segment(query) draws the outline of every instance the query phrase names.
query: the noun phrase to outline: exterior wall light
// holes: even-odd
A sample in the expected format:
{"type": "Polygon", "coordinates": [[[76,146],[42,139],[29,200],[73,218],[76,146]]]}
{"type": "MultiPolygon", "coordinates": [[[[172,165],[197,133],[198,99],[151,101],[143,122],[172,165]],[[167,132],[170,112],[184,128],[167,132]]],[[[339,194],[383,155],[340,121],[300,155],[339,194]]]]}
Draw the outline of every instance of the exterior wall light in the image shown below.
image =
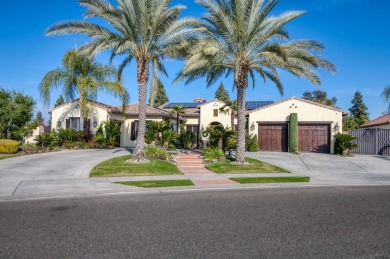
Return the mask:
{"type": "Polygon", "coordinates": [[[58,121],[57,124],[57,128],[60,128],[62,126],[62,122],[60,121],[58,121]]]}

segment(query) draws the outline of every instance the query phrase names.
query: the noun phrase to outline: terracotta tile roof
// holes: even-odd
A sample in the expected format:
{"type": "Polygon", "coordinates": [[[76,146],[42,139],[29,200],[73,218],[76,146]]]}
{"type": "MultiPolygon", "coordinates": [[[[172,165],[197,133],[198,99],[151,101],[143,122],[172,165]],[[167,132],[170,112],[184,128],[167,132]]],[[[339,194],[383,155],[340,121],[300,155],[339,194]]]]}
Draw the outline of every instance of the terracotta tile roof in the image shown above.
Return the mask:
{"type": "Polygon", "coordinates": [[[278,101],[276,101],[270,104],[251,111],[247,111],[247,114],[258,111],[259,110],[265,109],[272,106],[288,101],[293,100],[298,100],[304,102],[321,107],[337,111],[342,113],[344,115],[342,116],[348,115],[348,112],[345,111],[335,107],[329,106],[315,102],[311,101],[301,98],[293,96],[294,97],[292,97],[278,101]]]}
{"type": "Polygon", "coordinates": [[[380,117],[370,121],[360,126],[363,127],[361,128],[376,126],[385,125],[390,124],[390,113],[387,114],[380,117]]]}
{"type": "MultiPolygon", "coordinates": [[[[173,118],[174,116],[167,111],[162,109],[149,106],[146,106],[146,114],[149,115],[155,115],[160,116],[171,117],[173,118]]],[[[125,114],[128,115],[138,115],[139,113],[139,105],[137,104],[132,104],[125,106],[125,114]]],[[[122,106],[117,106],[116,105],[115,110],[111,110],[111,112],[116,113],[122,113],[122,106]]]]}

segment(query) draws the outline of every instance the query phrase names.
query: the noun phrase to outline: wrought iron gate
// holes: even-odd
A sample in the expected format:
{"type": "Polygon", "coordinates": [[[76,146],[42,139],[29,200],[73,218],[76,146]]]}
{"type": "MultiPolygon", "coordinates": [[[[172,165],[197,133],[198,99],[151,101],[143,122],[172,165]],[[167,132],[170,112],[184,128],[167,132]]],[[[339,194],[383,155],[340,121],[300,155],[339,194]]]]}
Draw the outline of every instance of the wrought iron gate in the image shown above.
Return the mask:
{"type": "Polygon", "coordinates": [[[390,129],[385,129],[376,128],[372,129],[359,129],[348,132],[353,136],[359,138],[355,141],[359,146],[358,148],[353,150],[353,153],[362,154],[371,154],[390,155],[390,129]]]}

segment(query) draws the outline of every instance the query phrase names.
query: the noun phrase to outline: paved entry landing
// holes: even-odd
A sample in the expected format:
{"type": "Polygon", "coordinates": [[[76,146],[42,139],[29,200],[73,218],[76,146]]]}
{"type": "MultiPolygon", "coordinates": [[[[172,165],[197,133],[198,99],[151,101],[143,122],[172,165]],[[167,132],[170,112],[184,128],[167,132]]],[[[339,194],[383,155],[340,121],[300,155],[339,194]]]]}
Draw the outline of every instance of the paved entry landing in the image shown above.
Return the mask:
{"type": "Polygon", "coordinates": [[[239,184],[229,179],[223,177],[205,168],[205,165],[202,158],[200,157],[201,153],[193,151],[180,151],[177,161],[177,166],[183,173],[186,176],[196,185],[237,185],[239,184]]]}

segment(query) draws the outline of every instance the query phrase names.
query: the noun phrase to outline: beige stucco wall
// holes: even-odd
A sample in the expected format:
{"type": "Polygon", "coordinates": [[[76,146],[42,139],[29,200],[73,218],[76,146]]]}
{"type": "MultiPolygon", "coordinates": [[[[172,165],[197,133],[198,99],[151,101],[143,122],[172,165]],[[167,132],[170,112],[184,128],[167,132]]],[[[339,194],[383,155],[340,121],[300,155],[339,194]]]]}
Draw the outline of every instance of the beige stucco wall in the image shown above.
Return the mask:
{"type": "Polygon", "coordinates": [[[272,106],[249,113],[249,129],[250,133],[258,134],[258,122],[288,122],[291,113],[298,113],[298,122],[319,122],[330,123],[331,127],[331,153],[334,153],[334,145],[335,139],[333,135],[337,133],[335,130],[335,125],[338,124],[339,126],[339,132],[342,132],[342,112],[312,104],[308,103],[298,100],[290,100],[272,106]]]}
{"type": "Polygon", "coordinates": [[[231,126],[230,113],[224,113],[219,111],[219,108],[223,107],[225,105],[223,102],[217,101],[212,101],[208,103],[200,106],[200,127],[204,126],[204,128],[208,127],[210,123],[214,122],[218,122],[222,124],[222,126],[226,128],[227,127],[231,128],[231,126]],[[218,117],[214,117],[214,109],[218,109],[218,117]]]}
{"type": "MultiPolygon", "coordinates": [[[[69,103],[54,109],[52,111],[51,130],[55,129],[57,131],[61,128],[66,128],[66,119],[74,117],[77,118],[81,117],[80,116],[80,110],[75,103],[69,103]],[[57,127],[57,123],[59,120],[61,123],[61,127],[57,127]]],[[[91,104],[90,110],[91,108],[89,117],[91,122],[91,126],[92,126],[94,121],[96,121],[96,123],[97,127],[92,129],[92,132],[95,133],[97,129],[101,122],[107,121],[108,116],[108,112],[106,110],[96,106],[92,105],[91,104]]]]}
{"type": "MultiPolygon", "coordinates": [[[[122,132],[121,137],[121,144],[120,142],[121,147],[135,147],[136,145],[135,141],[131,141],[131,123],[138,120],[138,116],[131,116],[123,117],[123,115],[117,114],[113,114],[109,115],[109,118],[119,122],[122,122],[121,131],[122,132]]],[[[160,116],[147,116],[147,120],[157,121],[161,121],[164,119],[160,116]]],[[[172,119],[171,118],[171,123],[176,124],[174,120],[172,119]]]]}
{"type": "Polygon", "coordinates": [[[182,116],[183,119],[186,120],[186,125],[199,125],[199,117],[190,117],[182,116]]]}
{"type": "Polygon", "coordinates": [[[39,134],[44,132],[44,127],[42,126],[38,126],[38,127],[34,129],[31,136],[30,137],[24,138],[24,143],[29,144],[34,144],[37,142],[34,140],[39,134]]]}

